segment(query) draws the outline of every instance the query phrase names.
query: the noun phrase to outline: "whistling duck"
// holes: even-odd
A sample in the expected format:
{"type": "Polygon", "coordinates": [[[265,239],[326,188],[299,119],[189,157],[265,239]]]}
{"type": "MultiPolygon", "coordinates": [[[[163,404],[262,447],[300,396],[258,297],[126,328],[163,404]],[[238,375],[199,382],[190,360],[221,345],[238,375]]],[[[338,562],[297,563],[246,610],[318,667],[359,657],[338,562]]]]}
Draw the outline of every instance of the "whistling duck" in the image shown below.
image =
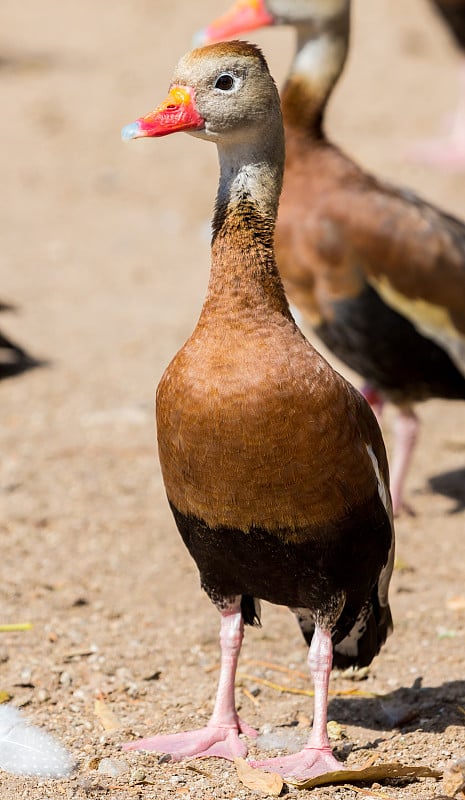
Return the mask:
{"type": "Polygon", "coordinates": [[[433,5],[447,25],[460,52],[459,81],[459,95],[449,134],[440,138],[418,143],[411,149],[411,156],[416,160],[435,165],[440,165],[455,168],[465,168],[465,0],[432,0],[433,5]]]}
{"type": "Polygon", "coordinates": [[[391,473],[391,492],[395,514],[403,506],[403,485],[417,436],[418,422],[412,404],[431,397],[465,399],[465,225],[411,193],[384,183],[367,174],[327,139],[322,128],[325,105],[345,62],[348,45],[350,0],[299,0],[241,0],[230,12],[200,33],[196,39],[208,42],[263,25],[285,23],[295,26],[297,34],[297,53],[281,96],[286,134],[286,166],[277,229],[276,255],[286,292],[329,349],[369,382],[364,393],[373,404],[386,397],[397,406],[391,473]]]}
{"type": "MultiPolygon", "coordinates": [[[[40,362],[35,359],[16,343],[7,337],[0,331],[0,379],[17,375],[29,369],[39,366],[40,362]]],[[[10,311],[14,310],[14,306],[0,301],[0,311],[10,311]]]]}
{"type": "Polygon", "coordinates": [[[248,751],[239,733],[256,733],[237,716],[234,699],[234,678],[245,625],[259,621],[259,599],[289,606],[295,613],[310,648],[308,662],[316,686],[313,730],[306,748],[293,756],[253,763],[283,774],[305,778],[340,766],[331,752],[326,729],[327,696],[333,649],[336,665],[369,664],[392,627],[387,595],[393,557],[393,528],[386,455],[379,427],[367,401],[322,358],[300,331],[291,315],[275,261],[273,237],[284,162],[284,138],[278,94],[261,51],[253,45],[235,41],[194,50],[178,62],[167,99],[154,111],[123,129],[123,138],[156,137],[183,130],[218,145],[220,178],[213,224],[211,275],[206,298],[196,329],[165,371],[157,390],[157,426],[159,453],[166,492],[178,529],[199,570],[201,585],[221,613],[221,667],[214,711],[206,727],[189,732],[156,736],[125,745],[131,749],[147,749],[170,754],[175,759],[197,756],[241,757],[248,751]]]}

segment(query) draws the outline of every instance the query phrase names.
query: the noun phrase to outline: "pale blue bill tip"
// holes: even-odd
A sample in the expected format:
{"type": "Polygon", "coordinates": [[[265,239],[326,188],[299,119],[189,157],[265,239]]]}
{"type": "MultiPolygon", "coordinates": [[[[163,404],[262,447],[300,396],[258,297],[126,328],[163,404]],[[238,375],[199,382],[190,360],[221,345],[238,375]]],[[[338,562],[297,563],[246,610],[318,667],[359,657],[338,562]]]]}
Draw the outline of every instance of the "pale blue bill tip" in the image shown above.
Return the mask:
{"type": "Polygon", "coordinates": [[[195,33],[192,39],[192,47],[200,47],[204,45],[207,37],[207,29],[203,28],[195,33]]]}
{"type": "Polygon", "coordinates": [[[138,136],[140,132],[140,127],[139,122],[134,122],[127,125],[123,128],[121,132],[121,136],[123,141],[128,141],[138,136]]]}

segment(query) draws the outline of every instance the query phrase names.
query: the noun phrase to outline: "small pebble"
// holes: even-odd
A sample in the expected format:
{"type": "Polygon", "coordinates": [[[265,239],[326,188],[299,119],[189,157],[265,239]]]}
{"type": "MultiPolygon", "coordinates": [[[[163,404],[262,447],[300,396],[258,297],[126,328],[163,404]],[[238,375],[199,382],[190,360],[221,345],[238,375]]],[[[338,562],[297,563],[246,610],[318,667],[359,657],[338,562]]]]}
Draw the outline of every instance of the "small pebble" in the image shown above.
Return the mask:
{"type": "Polygon", "coordinates": [[[32,672],[29,668],[25,668],[21,671],[20,676],[20,680],[22,684],[31,684],[32,682],[32,672]]]}
{"type": "Polygon", "coordinates": [[[59,681],[62,686],[67,686],[71,685],[72,681],[72,677],[69,672],[65,671],[60,674],[60,676],[59,681]]]}
{"type": "Polygon", "coordinates": [[[137,768],[131,772],[129,783],[133,785],[144,782],[146,778],[146,774],[143,769],[137,768]]]}
{"type": "Polygon", "coordinates": [[[119,759],[109,758],[102,758],[99,763],[97,770],[101,774],[110,777],[116,778],[128,771],[128,764],[124,761],[119,759]]]}

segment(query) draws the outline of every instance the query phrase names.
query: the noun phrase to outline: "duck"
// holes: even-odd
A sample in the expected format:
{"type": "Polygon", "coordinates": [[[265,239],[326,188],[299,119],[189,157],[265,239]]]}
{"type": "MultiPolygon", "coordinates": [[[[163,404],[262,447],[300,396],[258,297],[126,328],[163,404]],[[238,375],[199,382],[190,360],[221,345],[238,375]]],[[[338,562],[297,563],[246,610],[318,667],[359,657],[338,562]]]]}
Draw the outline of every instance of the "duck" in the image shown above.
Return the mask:
{"type": "Polygon", "coordinates": [[[380,180],[367,172],[328,139],[324,131],[324,116],[327,102],[344,66],[349,46],[351,0],[240,0],[231,10],[196,35],[196,42],[207,43],[266,25],[291,25],[296,29],[297,50],[281,95],[286,138],[286,157],[284,181],[276,232],[276,258],[288,298],[330,351],[365,380],[362,390],[380,419],[384,403],[389,400],[396,407],[391,456],[391,494],[395,516],[404,511],[416,513],[405,499],[405,482],[421,426],[414,405],[431,398],[465,400],[465,224],[408,190],[380,180]]]}
{"type": "Polygon", "coordinates": [[[452,124],[449,123],[449,130],[444,136],[416,143],[410,150],[409,154],[412,160],[434,166],[452,169],[465,169],[465,0],[430,0],[438,16],[448,29],[451,38],[458,52],[458,73],[459,93],[455,108],[452,114],[452,124]]]}
{"type": "Polygon", "coordinates": [[[378,422],[364,397],[327,363],[303,335],[291,313],[274,257],[274,231],[284,165],[284,135],[278,93],[261,50],[252,44],[237,41],[196,48],[182,58],[175,69],[167,98],[154,110],[123,128],[123,139],[161,137],[181,130],[218,146],[220,176],[212,226],[211,271],[205,300],[193,333],[168,366],[156,390],[156,411],[158,451],[166,494],[178,530],[199,571],[201,586],[220,613],[220,671],[215,704],[207,725],[191,731],[161,734],[126,743],[125,749],[155,751],[176,759],[213,756],[231,759],[247,755],[247,745],[241,734],[254,738],[256,731],[237,714],[234,693],[235,676],[245,625],[260,624],[260,600],[290,607],[309,646],[308,663],[315,687],[314,722],[307,745],[299,753],[251,762],[253,766],[304,779],[341,767],[332,752],[327,733],[328,682],[332,665],[369,665],[393,627],[387,592],[394,559],[394,530],[386,453],[378,422]]]}
{"type": "MultiPolygon", "coordinates": [[[[40,366],[42,362],[39,361],[33,357],[24,349],[0,330],[0,380],[18,375],[30,369],[40,366]]],[[[16,311],[15,306],[9,303],[0,301],[0,312],[5,312],[16,311]]]]}

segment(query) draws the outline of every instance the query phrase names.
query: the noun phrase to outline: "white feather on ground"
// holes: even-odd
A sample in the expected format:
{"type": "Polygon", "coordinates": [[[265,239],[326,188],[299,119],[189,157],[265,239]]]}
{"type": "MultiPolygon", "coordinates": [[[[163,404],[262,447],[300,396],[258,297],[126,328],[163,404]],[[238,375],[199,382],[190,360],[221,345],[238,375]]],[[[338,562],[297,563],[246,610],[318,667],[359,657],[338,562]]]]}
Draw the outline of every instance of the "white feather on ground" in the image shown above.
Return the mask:
{"type": "Polygon", "coordinates": [[[48,778],[62,778],[67,776],[71,773],[73,766],[73,759],[66,749],[50,734],[44,730],[33,725],[14,707],[10,705],[0,705],[0,768],[11,773],[24,776],[48,778]]]}

